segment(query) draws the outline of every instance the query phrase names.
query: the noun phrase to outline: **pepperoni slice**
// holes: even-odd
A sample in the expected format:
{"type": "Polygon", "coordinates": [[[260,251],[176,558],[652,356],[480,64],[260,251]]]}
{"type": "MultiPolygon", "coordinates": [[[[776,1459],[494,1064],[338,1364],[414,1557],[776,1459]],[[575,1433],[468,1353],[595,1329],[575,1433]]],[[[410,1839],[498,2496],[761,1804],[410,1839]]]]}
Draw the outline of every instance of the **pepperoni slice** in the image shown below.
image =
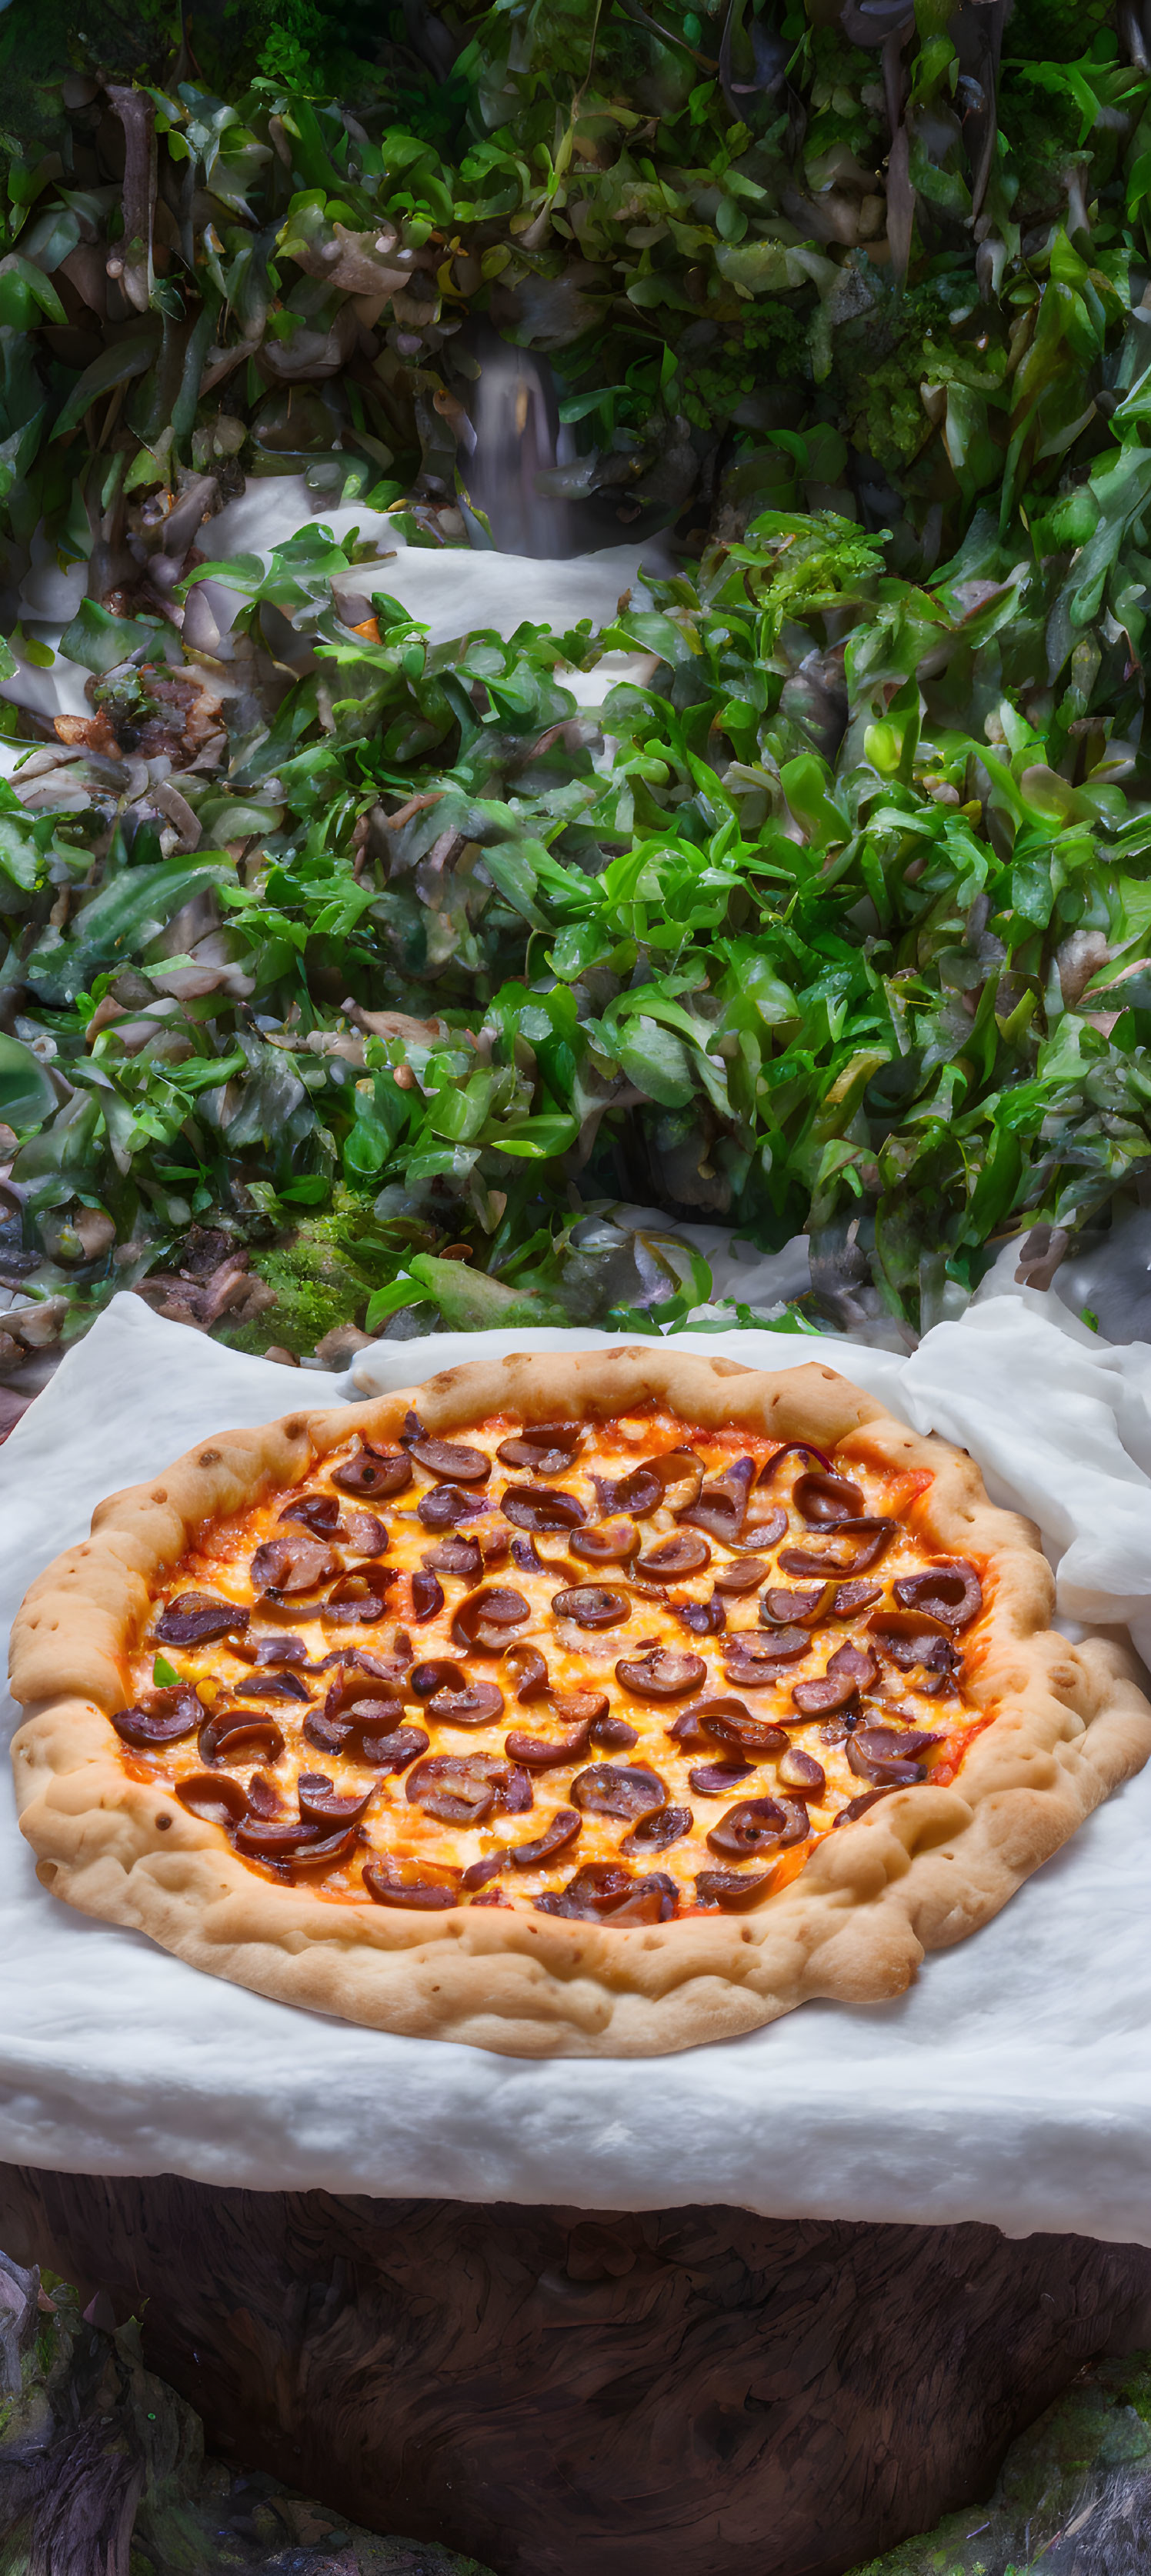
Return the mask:
{"type": "Polygon", "coordinates": [[[411,1579],[411,1589],[414,1621],[419,1624],[436,1615],[444,1607],[445,1593],[435,1574],[424,1569],[413,1572],[411,1579]]]}
{"type": "Polygon", "coordinates": [[[714,1577],[715,1591],[728,1596],[741,1596],[756,1590],[767,1580],[770,1570],[766,1559],[752,1555],[720,1568],[714,1577]]]}
{"type": "Polygon", "coordinates": [[[556,1854],[574,1842],[582,1830],[582,1817],[571,1808],[561,1807],[553,1815],[543,1833],[530,1842],[509,1848],[506,1857],[514,1867],[523,1870],[546,1866],[556,1854]]]}
{"type": "Polygon", "coordinates": [[[721,1541],[730,1543],[739,1537],[745,1520],[750,1491],[756,1479],[756,1462],[748,1456],[734,1461],[721,1476],[702,1485],[697,1499],[677,1514],[677,1518],[703,1530],[721,1541]]]}
{"type": "Polygon", "coordinates": [[[332,1482],[339,1490],[353,1495],[384,1499],[406,1490],[414,1481],[408,1457],[401,1451],[391,1452],[377,1449],[365,1443],[353,1457],[332,1471],[332,1482]]]}
{"type": "Polygon", "coordinates": [[[823,1802],[826,1792],[826,1774],[823,1766],[813,1757],[798,1747],[789,1745],[787,1751],[780,1757],[776,1775],[780,1785],[815,1803],[823,1802]]]}
{"type": "Polygon", "coordinates": [[[549,1668],[543,1655],[534,1647],[525,1644],[506,1647],[504,1657],[505,1670],[514,1683],[517,1702],[525,1706],[548,1694],[550,1690],[549,1668]]]}
{"type": "Polygon", "coordinates": [[[316,1538],[332,1538],[340,1523],[340,1505],[337,1495],[318,1492],[304,1495],[286,1506],[278,1516],[279,1523],[298,1521],[316,1538]]]}
{"type": "Polygon", "coordinates": [[[706,1679],[707,1667],[704,1659],[699,1656],[656,1647],[634,1660],[623,1659],[615,1666],[616,1676],[623,1688],[640,1698],[661,1701],[683,1697],[700,1687],[706,1679]]]}
{"type": "Polygon", "coordinates": [[[246,1856],[263,1860],[271,1864],[290,1859],[310,1845],[317,1845],[323,1838],[318,1830],[301,1819],[272,1819],[249,1815],[237,1824],[235,1832],[236,1848],[246,1856]]]}
{"type": "Polygon", "coordinates": [[[462,1689],[439,1687],[427,1702],[428,1714],[435,1723],[452,1727],[477,1727],[491,1725],[502,1715],[504,1704],[503,1694],[495,1684],[484,1681],[465,1685],[462,1689]]]}
{"type": "Polygon", "coordinates": [[[362,1872],[362,1884],[370,1898],[380,1905],[411,1910],[442,1911],[454,1907],[458,1902],[460,1875],[457,1871],[425,1862],[400,1861],[379,1857],[366,1863],[362,1872]]]}
{"type": "Polygon", "coordinates": [[[387,1593],[392,1584],[399,1579],[399,1569],[372,1564],[344,1574],[332,1588],[321,1608],[320,1614],[325,1624],[371,1624],[383,1616],[387,1607],[387,1593]]]}
{"type": "Polygon", "coordinates": [[[855,1820],[870,1810],[879,1800],[895,1793],[899,1783],[891,1782],[871,1789],[859,1795],[837,1813],[833,1820],[833,1829],[855,1820]]]}
{"type": "Polygon", "coordinates": [[[408,1453],[426,1472],[445,1482],[463,1485],[481,1485],[487,1481],[491,1472],[491,1461],[485,1453],[471,1446],[457,1446],[427,1436],[410,1442],[408,1453]]]}
{"type": "MultiPolygon", "coordinates": [[[[684,1579],[705,1569],[710,1564],[712,1551],[707,1539],[700,1533],[685,1528],[664,1539],[639,1560],[636,1573],[654,1584],[684,1579]]],[[[751,1585],[736,1585],[736,1589],[754,1588],[754,1575],[751,1585]]]]}
{"type": "Polygon", "coordinates": [[[569,1542],[571,1555],[593,1565],[625,1563],[635,1556],[640,1546],[640,1534],[632,1519],[624,1517],[617,1517],[573,1533],[569,1542]]]}
{"type": "Polygon", "coordinates": [[[507,1487],[501,1497],[500,1508],[505,1518],[515,1526],[531,1533],[566,1531],[582,1526],[587,1517],[585,1508],[573,1494],[564,1489],[530,1485],[507,1487]]]}
{"type": "Polygon", "coordinates": [[[390,1544],[389,1530],[375,1513],[354,1509],[344,1512],[336,1533],[338,1541],[355,1554],[375,1558],[386,1552],[390,1544]]]}
{"type": "Polygon", "coordinates": [[[695,1881],[696,1891],[701,1904],[729,1911],[745,1911],[756,1905],[770,1890],[774,1876],[774,1870],[760,1877],[752,1877],[730,1869],[699,1872],[695,1881]]]}
{"type": "Polygon", "coordinates": [[[849,1576],[869,1570],[885,1552],[895,1534],[896,1524],[891,1518],[871,1518],[835,1523],[832,1544],[824,1548],[790,1547],[780,1552],[778,1561],[781,1571],[796,1576],[849,1576]]]}
{"type": "Polygon", "coordinates": [[[297,1795],[301,1820],[332,1834],[344,1831],[360,1822],[373,1795],[374,1783],[362,1792],[349,1797],[337,1793],[329,1776],[325,1774],[302,1773],[297,1780],[297,1795]]]}
{"type": "Polygon", "coordinates": [[[421,1556],[423,1569],[439,1574],[446,1573],[470,1583],[475,1583],[483,1572],[484,1560],[478,1535],[464,1536],[454,1531],[421,1556]]]}
{"type": "Polygon", "coordinates": [[[221,1761],[250,1760],[255,1756],[275,1763],[285,1750],[285,1738],[270,1714],[224,1709],[206,1719],[199,1732],[197,1748],[204,1763],[213,1764],[221,1761]]]}
{"type": "Polygon", "coordinates": [[[855,1773],[874,1784],[913,1785],[925,1777],[924,1765],[915,1757],[941,1740],[940,1735],[915,1729],[900,1730],[881,1726],[863,1726],[855,1729],[848,1742],[847,1755],[850,1766],[855,1773]]]}
{"type": "Polygon", "coordinates": [[[915,1611],[938,1621],[947,1629],[958,1630],[970,1624],[982,1609],[982,1588],[974,1568],[966,1561],[956,1560],[898,1579],[894,1586],[895,1599],[902,1609],[915,1611]]]}
{"type": "Polygon", "coordinates": [[[429,1749],[430,1739],[425,1730],[419,1727],[399,1727],[377,1734],[363,1733],[361,1740],[362,1759],[372,1768],[386,1775],[401,1775],[417,1757],[429,1749]]]}
{"type": "Polygon", "coordinates": [[[530,1605],[521,1593],[511,1587],[489,1586],[469,1596],[459,1604],[452,1621],[452,1640],[463,1649],[493,1655],[502,1653],[512,1640],[512,1633],[531,1618],[530,1605]]]}
{"type": "Polygon", "coordinates": [[[709,1848],[722,1858],[744,1859],[781,1842],[788,1821],[785,1811],[779,1802],[769,1797],[743,1800],[728,1810],[719,1823],[710,1829],[706,1837],[709,1848]]]}
{"type": "Polygon", "coordinates": [[[619,1846],[626,1855],[643,1857],[645,1853],[663,1851],[691,1832],[694,1822],[693,1812],[689,1807],[669,1806],[642,1816],[619,1846]]]}
{"type": "Polygon", "coordinates": [[[235,1633],[242,1634],[249,1624],[251,1614],[248,1608],[207,1594],[193,1591],[175,1598],[168,1604],[157,1623],[154,1633],[159,1643],[185,1647],[198,1646],[235,1633]]]}
{"type": "Polygon", "coordinates": [[[704,1700],[687,1713],[697,1718],[705,1733],[720,1743],[731,1746],[738,1754],[756,1761],[786,1749],[788,1738],[780,1725],[752,1715],[737,1697],[704,1700]]]}
{"type": "Polygon", "coordinates": [[[175,1796],[185,1809],[199,1819],[226,1827],[236,1826],[248,1815],[249,1805],[247,1793],[241,1784],[228,1776],[208,1772],[190,1775],[176,1785],[175,1796]]]}
{"type": "Polygon", "coordinates": [[[774,1546],[784,1534],[788,1526],[788,1516],[785,1509],[778,1508],[766,1517],[748,1517],[739,1538],[728,1542],[742,1552],[765,1549],[774,1546]]]}
{"type": "Polygon", "coordinates": [[[794,1623],[814,1625],[829,1615],[835,1596],[835,1584],[830,1582],[810,1591],[797,1591],[786,1589],[769,1589],[761,1599],[760,1618],[764,1625],[786,1627],[794,1623]]]}
{"type": "Polygon", "coordinates": [[[639,1741],[638,1730],[621,1718],[607,1712],[605,1706],[605,1713],[591,1721],[590,1738],[602,1750],[613,1751],[629,1750],[639,1741]]]}
{"type": "Polygon", "coordinates": [[[468,1687],[468,1677],[462,1665],[456,1661],[440,1658],[414,1664],[409,1678],[411,1696],[420,1701],[430,1700],[434,1694],[444,1690],[463,1693],[468,1687]]]}
{"type": "Polygon", "coordinates": [[[689,1784],[694,1794],[710,1798],[726,1796],[744,1780],[751,1775],[754,1765],[746,1760],[732,1759],[694,1766],[689,1773],[689,1784]]]}
{"type": "Polygon", "coordinates": [[[792,1490],[792,1500],[804,1519],[811,1525],[828,1526],[858,1517],[865,1510],[865,1497],[861,1488],[849,1480],[831,1473],[805,1472],[797,1477],[792,1490]]]}
{"type": "Polygon", "coordinates": [[[430,1530],[446,1530],[485,1511],[489,1506],[479,1492],[451,1483],[443,1483],[426,1490],[417,1503],[417,1515],[423,1525],[430,1530]]]}
{"type": "Polygon", "coordinates": [[[779,1466],[791,1455],[815,1458],[825,1473],[832,1474],[831,1459],[812,1444],[804,1441],[790,1441],[780,1445],[760,1472],[758,1483],[762,1486],[772,1481],[779,1466]]]}
{"type": "Polygon", "coordinates": [[[583,1434],[582,1426],[572,1421],[525,1426],[522,1431],[501,1443],[495,1452],[501,1463],[518,1470],[525,1470],[532,1475],[551,1475],[563,1472],[568,1468],[582,1444],[583,1434]]]}
{"type": "Polygon", "coordinates": [[[580,1760],[586,1751],[589,1737],[589,1725],[587,1721],[553,1739],[538,1737],[522,1730],[513,1730],[504,1740],[504,1750],[509,1761],[522,1765],[532,1772],[543,1772],[580,1760]]]}
{"type": "Polygon", "coordinates": [[[271,1672],[242,1679],[234,1685],[234,1696],[241,1698],[293,1700],[307,1704],[310,1696],[307,1687],[297,1674],[289,1671],[282,1673],[271,1672]]]}
{"type": "Polygon", "coordinates": [[[572,1784],[571,1795],[574,1805],[585,1812],[604,1815],[630,1822],[667,1805],[668,1795],[665,1783],[649,1769],[602,1763],[579,1773],[572,1784]]]}
{"type": "Polygon", "coordinates": [[[115,1713],[110,1721],[121,1740],[134,1747],[144,1749],[175,1743],[194,1733],[205,1719],[205,1707],[191,1686],[181,1684],[154,1690],[146,1702],[128,1707],[115,1713]]]}
{"type": "Polygon", "coordinates": [[[434,1755],[421,1760],[409,1773],[405,1782],[405,1798],[445,1824],[475,1827],[486,1821],[495,1806],[498,1789],[509,1781],[508,1765],[498,1756],[478,1753],[467,1755],[434,1755]]]}
{"type": "Polygon", "coordinates": [[[851,1619],[882,1598],[882,1585],[851,1581],[838,1584],[835,1597],[828,1615],[837,1619],[851,1619]]]}
{"type": "Polygon", "coordinates": [[[632,1604],[628,1596],[612,1589],[587,1585],[565,1589],[552,1596],[552,1609],[558,1617],[569,1619],[585,1630],[600,1630],[627,1622],[632,1614],[632,1604]]]}

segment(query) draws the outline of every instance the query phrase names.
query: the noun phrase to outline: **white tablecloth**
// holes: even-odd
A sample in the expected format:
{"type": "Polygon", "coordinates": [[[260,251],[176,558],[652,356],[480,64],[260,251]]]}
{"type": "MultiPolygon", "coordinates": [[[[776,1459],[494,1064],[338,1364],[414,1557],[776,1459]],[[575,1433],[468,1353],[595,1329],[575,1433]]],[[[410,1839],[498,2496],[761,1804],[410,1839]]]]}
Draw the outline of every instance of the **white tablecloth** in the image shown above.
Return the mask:
{"type": "MultiPolygon", "coordinates": [[[[14,1818],[6,1768],[0,1791],[0,2160],[110,2175],[174,2170],[220,2184],[631,2208],[718,2201],[771,2215],[936,2223],[989,2219],[1014,2236],[1048,2229],[1151,2244],[1151,1769],[1112,1800],[983,1933],[928,1963],[901,2001],[867,2009],[811,2004],[756,2035],[656,2061],[529,2063],[367,2031],[282,2006],[196,1973],[131,1932],[87,1921],[41,1892],[14,1818]]],[[[1040,1520],[1067,1621],[1129,1622],[1151,1654],[1151,1347],[1102,1347],[1051,1298],[1029,1292],[976,1304],[961,1322],[937,1326],[912,1357],[760,1332],[711,1337],[696,1346],[774,1368],[824,1356],[923,1431],[934,1427],[973,1451],[994,1495],[1040,1520]]],[[[0,1452],[0,1618],[9,1621],[29,1577],[85,1528],[94,1502],[214,1430],[264,1420],[301,1401],[357,1394],[352,1378],[309,1378],[230,1353],[122,1295],[68,1359],[0,1452]]],[[[613,1338],[577,1333],[438,1337],[361,1354],[358,1377],[397,1386],[486,1351],[613,1338]]]]}

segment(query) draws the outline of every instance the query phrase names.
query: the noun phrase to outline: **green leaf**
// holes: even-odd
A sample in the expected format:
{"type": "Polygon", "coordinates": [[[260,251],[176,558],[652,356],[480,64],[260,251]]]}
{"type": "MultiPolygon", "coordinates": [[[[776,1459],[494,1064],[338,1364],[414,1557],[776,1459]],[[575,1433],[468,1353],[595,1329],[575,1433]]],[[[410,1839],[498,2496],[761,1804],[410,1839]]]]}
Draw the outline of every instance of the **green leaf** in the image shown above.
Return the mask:
{"type": "Polygon", "coordinates": [[[161,1652],[155,1657],[153,1667],[153,1684],[158,1688],[171,1688],[182,1684],[184,1678],[161,1652]]]}
{"type": "Polygon", "coordinates": [[[620,1065],[630,1082],[660,1105],[671,1108],[687,1106],[695,1091],[689,1055],[681,1038],[649,1016],[641,1013],[629,1021],[626,1036],[620,1040],[618,1051],[620,1065]]]}
{"type": "Polygon", "coordinates": [[[156,355],[160,327],[158,319],[155,326],[133,333],[104,350],[82,373],[59,413],[50,435],[56,441],[79,424],[92,403],[102,395],[144,373],[156,355]]]}
{"type": "Polygon", "coordinates": [[[56,1090],[46,1070],[29,1048],[10,1035],[0,1032],[0,1117],[17,1131],[38,1126],[58,1107],[56,1090]]]}
{"type": "Polygon", "coordinates": [[[159,625],[115,616],[93,600],[85,597],[72,621],[63,631],[60,640],[60,653],[97,675],[103,675],[127,661],[132,654],[142,649],[154,652],[162,644],[164,631],[159,625]]]}

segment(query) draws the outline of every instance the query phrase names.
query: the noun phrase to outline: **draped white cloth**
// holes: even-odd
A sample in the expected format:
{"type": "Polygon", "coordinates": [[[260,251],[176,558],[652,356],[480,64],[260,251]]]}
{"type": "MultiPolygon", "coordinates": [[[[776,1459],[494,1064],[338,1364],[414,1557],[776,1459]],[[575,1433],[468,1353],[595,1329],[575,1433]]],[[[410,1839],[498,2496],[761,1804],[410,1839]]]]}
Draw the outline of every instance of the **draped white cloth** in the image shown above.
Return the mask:
{"type": "MultiPolygon", "coordinates": [[[[783,2216],[936,2223],[986,2219],[1014,2235],[1049,2229],[1151,2244],[1151,1769],[1109,1802],[983,1933],[927,1962],[917,1985],[897,2003],[863,2009],[816,2003],[745,2039],[654,2061],[521,2063],[462,2047],[390,2037],[299,2012],[198,1974],[131,1932],[86,1921],[43,1893],[15,1824],[7,1775],[0,1786],[0,2160],[111,2175],[174,2170],[220,2184],[633,2208],[716,2201],[783,2216]]],[[[694,1346],[772,1368],[825,1357],[920,1430],[936,1429],[973,1452],[995,1497],[1035,1517],[1058,1576],[1061,1621],[1129,1625],[1151,1656],[1151,1346],[1103,1346],[1050,1295],[1026,1292],[978,1301],[961,1321],[937,1325],[912,1355],[760,1332],[721,1334],[694,1346]]],[[[594,1333],[449,1336],[372,1347],[347,1377],[303,1380],[274,1363],[241,1358],[121,1296],[60,1369],[0,1453],[0,1617],[8,1622],[31,1575],[86,1527],[93,1504],[216,1429],[266,1420],[300,1400],[415,1382],[449,1362],[515,1347],[577,1346],[618,1338],[594,1333]]]]}

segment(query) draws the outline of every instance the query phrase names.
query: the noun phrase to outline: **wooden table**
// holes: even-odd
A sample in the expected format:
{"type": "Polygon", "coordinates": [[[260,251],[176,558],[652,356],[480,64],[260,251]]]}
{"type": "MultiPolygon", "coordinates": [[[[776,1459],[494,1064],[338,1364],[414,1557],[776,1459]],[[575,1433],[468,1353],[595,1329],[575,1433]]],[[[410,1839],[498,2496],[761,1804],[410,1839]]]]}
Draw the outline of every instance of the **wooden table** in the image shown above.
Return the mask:
{"type": "Polygon", "coordinates": [[[22,2262],[45,2261],[84,2291],[108,2290],[118,2317],[141,2313],[147,2361],[199,2409],[212,2445],[381,2530],[440,2540],[511,2576],[769,2576],[835,2576],[987,2491],[1006,2446],[1094,2354],[1151,2343],[1151,2251],[1057,2235],[1009,2241],[987,2224],[936,2228],[774,2221],[717,2205],[634,2214],[219,2189],[172,2176],[115,2180],[0,2166],[0,2243],[22,2262]]]}

